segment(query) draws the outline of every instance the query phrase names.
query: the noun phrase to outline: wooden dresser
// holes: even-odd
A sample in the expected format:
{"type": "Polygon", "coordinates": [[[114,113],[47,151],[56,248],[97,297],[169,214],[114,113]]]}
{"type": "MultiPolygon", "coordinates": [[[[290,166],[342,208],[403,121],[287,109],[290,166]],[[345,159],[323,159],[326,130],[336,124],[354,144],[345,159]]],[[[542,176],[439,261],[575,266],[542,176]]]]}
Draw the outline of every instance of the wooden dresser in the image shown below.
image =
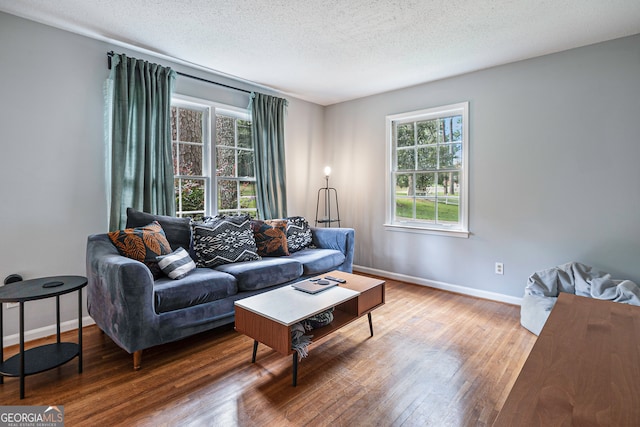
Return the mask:
{"type": "Polygon", "coordinates": [[[562,292],[494,424],[500,426],[640,426],[640,307],[588,298],[562,292]]]}

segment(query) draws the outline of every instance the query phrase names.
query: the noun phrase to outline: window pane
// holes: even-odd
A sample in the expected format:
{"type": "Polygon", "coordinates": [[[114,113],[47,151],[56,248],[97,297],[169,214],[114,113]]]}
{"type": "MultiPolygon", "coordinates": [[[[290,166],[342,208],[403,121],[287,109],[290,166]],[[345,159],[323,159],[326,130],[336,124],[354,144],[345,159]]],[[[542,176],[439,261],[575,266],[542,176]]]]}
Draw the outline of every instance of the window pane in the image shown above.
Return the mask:
{"type": "Polygon", "coordinates": [[[436,214],[435,209],[435,198],[428,198],[426,199],[420,199],[416,201],[416,218],[421,220],[429,222],[435,222],[435,218],[436,214]]]}
{"type": "Polygon", "coordinates": [[[437,141],[437,120],[428,120],[428,121],[417,122],[417,134],[418,144],[435,144],[437,141]]]}
{"type": "Polygon", "coordinates": [[[228,148],[219,148],[219,146],[216,150],[216,175],[218,176],[235,177],[235,150],[228,148]]]}
{"type": "Polygon", "coordinates": [[[396,218],[401,220],[405,220],[414,219],[413,210],[414,212],[414,199],[410,198],[402,197],[396,197],[396,218]]]}
{"type": "Polygon", "coordinates": [[[415,150],[412,148],[408,149],[397,150],[397,170],[415,170],[415,150]]]}
{"type": "Polygon", "coordinates": [[[234,138],[235,127],[234,125],[235,119],[231,117],[218,115],[220,116],[216,116],[216,145],[222,145],[230,147],[235,147],[235,136],[234,138]]]}
{"type": "Polygon", "coordinates": [[[453,116],[441,119],[443,124],[443,132],[444,136],[443,141],[446,142],[453,142],[462,141],[462,116],[453,116]]]}
{"type": "Polygon", "coordinates": [[[414,140],[414,128],[413,123],[408,123],[402,124],[397,125],[396,136],[397,134],[397,146],[400,147],[412,146],[415,145],[414,140]]]}
{"type": "Polygon", "coordinates": [[[202,111],[199,111],[181,108],[179,111],[179,140],[185,142],[194,142],[201,143],[203,142],[202,133],[202,121],[203,115],[202,111]]]}
{"type": "Polygon", "coordinates": [[[413,174],[397,174],[395,181],[395,194],[398,196],[413,196],[414,192],[413,185],[413,174]]]}
{"type": "Polygon", "coordinates": [[[179,144],[180,167],[178,173],[180,175],[203,176],[203,171],[202,167],[203,161],[203,145],[183,144],[179,144]]]}
{"type": "Polygon", "coordinates": [[[436,169],[438,164],[437,161],[437,151],[436,146],[428,146],[424,147],[418,148],[418,170],[436,169]]]}
{"type": "Polygon", "coordinates": [[[460,167],[460,166],[461,144],[448,144],[439,146],[440,168],[447,168],[460,167]]]}
{"type": "Polygon", "coordinates": [[[238,150],[238,176],[245,177],[255,177],[254,168],[254,155],[253,151],[238,150]]]}
{"type": "Polygon", "coordinates": [[[416,174],[416,196],[435,196],[435,173],[428,173],[426,174],[416,174]]]}
{"type": "Polygon", "coordinates": [[[252,148],[251,133],[251,122],[244,120],[237,120],[238,143],[238,147],[243,148],[252,148]]]}
{"type": "Polygon", "coordinates": [[[179,206],[181,201],[181,211],[200,211],[204,212],[205,206],[205,184],[204,180],[198,179],[177,179],[176,191],[177,195],[176,205],[179,206]]]}
{"type": "Polygon", "coordinates": [[[255,183],[246,181],[240,181],[240,207],[244,209],[257,209],[256,198],[256,192],[255,183]]]}
{"type": "Polygon", "coordinates": [[[237,185],[236,181],[226,180],[218,180],[218,210],[233,209],[238,209],[238,202],[237,185]]]}
{"type": "MultiPolygon", "coordinates": [[[[440,196],[438,199],[438,223],[455,223],[459,221],[459,197],[453,196],[440,196]]],[[[444,187],[443,185],[438,187],[444,187]]]]}

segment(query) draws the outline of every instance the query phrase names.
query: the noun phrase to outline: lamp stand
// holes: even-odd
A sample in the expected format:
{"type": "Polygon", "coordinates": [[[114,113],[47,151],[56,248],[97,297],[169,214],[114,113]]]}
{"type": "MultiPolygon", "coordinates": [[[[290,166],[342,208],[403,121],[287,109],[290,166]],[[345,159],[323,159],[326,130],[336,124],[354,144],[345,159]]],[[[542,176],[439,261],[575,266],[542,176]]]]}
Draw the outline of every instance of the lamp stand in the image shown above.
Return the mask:
{"type": "Polygon", "coordinates": [[[328,174],[325,178],[325,187],[318,189],[317,199],[316,214],[315,225],[322,224],[326,227],[331,227],[331,223],[337,223],[337,226],[340,227],[340,218],[337,191],[334,187],[329,187],[329,177],[328,174]],[[319,219],[320,204],[321,198],[324,203],[324,217],[319,219]],[[332,218],[332,198],[335,205],[335,211],[336,215],[332,218]]]}

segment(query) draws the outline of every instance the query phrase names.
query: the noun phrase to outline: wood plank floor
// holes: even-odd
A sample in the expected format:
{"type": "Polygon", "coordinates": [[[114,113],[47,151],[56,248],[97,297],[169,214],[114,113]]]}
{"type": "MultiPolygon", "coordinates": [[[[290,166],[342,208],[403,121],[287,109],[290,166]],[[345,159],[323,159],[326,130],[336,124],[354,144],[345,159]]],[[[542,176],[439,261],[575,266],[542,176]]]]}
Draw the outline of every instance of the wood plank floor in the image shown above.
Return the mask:
{"type": "MultiPolygon", "coordinates": [[[[519,326],[519,307],[455,294],[387,279],[387,304],[373,312],[374,337],[370,337],[366,316],[314,344],[310,349],[310,355],[299,364],[298,387],[291,387],[291,357],[282,357],[263,345],[259,347],[256,364],[251,363],[252,339],[237,333],[229,326],[144,351],[141,371],[132,371],[132,357],[117,346],[94,326],[86,327],[84,333],[84,372],[78,375],[76,359],[61,367],[26,378],[25,399],[19,400],[19,380],[7,377],[0,387],[0,405],[64,405],[66,426],[304,426],[485,426],[493,423],[537,337],[519,326]]],[[[77,332],[64,332],[64,340],[75,341],[77,332]]],[[[27,344],[27,348],[54,340],[47,338],[27,344]]],[[[5,349],[5,358],[17,352],[17,346],[5,349]]]]}

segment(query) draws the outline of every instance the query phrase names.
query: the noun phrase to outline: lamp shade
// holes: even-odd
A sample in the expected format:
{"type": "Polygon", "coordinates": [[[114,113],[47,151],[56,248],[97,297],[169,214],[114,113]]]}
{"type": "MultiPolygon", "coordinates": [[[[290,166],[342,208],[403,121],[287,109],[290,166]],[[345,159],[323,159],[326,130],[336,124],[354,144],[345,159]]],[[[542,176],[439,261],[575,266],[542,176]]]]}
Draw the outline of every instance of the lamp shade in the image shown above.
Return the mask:
{"type": "Polygon", "coordinates": [[[331,167],[327,166],[324,169],[325,176],[330,176],[331,172],[331,167]]]}

